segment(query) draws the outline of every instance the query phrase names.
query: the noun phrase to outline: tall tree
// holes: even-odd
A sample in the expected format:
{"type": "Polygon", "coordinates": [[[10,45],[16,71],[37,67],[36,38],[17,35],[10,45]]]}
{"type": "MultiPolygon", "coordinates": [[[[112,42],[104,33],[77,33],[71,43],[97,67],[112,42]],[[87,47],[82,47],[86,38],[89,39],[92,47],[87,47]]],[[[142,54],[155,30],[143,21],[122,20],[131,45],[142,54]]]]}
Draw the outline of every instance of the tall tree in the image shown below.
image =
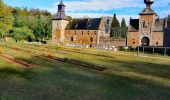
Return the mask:
{"type": "Polygon", "coordinates": [[[126,22],[124,18],[122,18],[121,27],[121,36],[122,38],[126,38],[127,34],[127,27],[126,22]]]}
{"type": "Polygon", "coordinates": [[[112,22],[111,27],[115,28],[120,27],[120,25],[119,21],[116,16],[116,14],[114,14],[112,22]]]}
{"type": "Polygon", "coordinates": [[[8,34],[9,34],[9,32],[12,28],[13,20],[13,16],[11,12],[12,12],[11,8],[10,8],[3,3],[3,0],[0,0],[0,40],[2,41],[4,37],[8,34]]]}
{"type": "Polygon", "coordinates": [[[119,37],[121,32],[120,29],[120,25],[119,21],[116,16],[116,14],[114,14],[111,26],[111,35],[110,33],[111,37],[119,37]]]}

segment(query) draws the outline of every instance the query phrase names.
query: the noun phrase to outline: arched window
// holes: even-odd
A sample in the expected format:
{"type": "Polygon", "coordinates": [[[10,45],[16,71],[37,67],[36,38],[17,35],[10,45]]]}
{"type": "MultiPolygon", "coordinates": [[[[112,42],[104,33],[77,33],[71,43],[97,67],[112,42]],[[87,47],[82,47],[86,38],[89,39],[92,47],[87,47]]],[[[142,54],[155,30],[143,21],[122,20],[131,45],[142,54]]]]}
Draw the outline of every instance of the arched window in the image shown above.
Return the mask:
{"type": "Polygon", "coordinates": [[[91,36],[90,41],[91,42],[93,42],[93,38],[91,36]]]}

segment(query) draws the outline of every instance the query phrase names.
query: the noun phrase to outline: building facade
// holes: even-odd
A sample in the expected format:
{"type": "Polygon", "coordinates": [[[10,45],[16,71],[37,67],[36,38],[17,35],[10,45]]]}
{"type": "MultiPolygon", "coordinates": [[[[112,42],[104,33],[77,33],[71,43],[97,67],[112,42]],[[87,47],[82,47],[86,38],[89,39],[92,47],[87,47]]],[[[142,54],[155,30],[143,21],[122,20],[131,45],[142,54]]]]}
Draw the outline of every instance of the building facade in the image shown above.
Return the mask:
{"type": "Polygon", "coordinates": [[[128,29],[127,44],[129,46],[135,47],[138,46],[170,46],[169,42],[167,45],[164,44],[170,41],[164,41],[167,37],[164,35],[168,33],[165,32],[165,30],[167,27],[167,18],[160,19],[157,15],[151,8],[151,6],[154,2],[154,0],[144,0],[145,5],[146,3],[146,7],[140,14],[139,12],[140,18],[138,19],[132,19],[131,17],[128,29]]]}

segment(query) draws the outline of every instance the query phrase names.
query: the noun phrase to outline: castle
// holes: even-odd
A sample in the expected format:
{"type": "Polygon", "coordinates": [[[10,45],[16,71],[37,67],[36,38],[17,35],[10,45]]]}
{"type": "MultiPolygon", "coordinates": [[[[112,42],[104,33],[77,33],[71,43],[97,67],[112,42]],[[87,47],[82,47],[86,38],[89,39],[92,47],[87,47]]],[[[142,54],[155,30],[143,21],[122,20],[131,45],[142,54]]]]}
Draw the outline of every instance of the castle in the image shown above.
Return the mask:
{"type": "Polygon", "coordinates": [[[154,2],[154,0],[144,0],[145,5],[146,3],[146,7],[140,14],[139,12],[140,18],[138,19],[130,19],[129,27],[128,27],[127,44],[129,46],[135,47],[138,46],[164,46],[169,47],[170,45],[170,32],[168,28],[167,22],[167,18],[161,19],[159,19],[159,18],[155,12],[151,9],[151,6],[154,2]]]}

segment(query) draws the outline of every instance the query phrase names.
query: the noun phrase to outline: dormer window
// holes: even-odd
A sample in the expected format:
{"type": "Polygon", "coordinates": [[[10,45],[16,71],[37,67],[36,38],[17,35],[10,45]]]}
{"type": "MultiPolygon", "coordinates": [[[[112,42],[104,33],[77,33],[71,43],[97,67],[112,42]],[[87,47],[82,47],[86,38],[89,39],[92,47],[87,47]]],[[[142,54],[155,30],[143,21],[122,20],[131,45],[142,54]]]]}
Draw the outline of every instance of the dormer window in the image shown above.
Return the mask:
{"type": "Polygon", "coordinates": [[[76,23],[75,28],[78,28],[78,23],[76,23]]]}

